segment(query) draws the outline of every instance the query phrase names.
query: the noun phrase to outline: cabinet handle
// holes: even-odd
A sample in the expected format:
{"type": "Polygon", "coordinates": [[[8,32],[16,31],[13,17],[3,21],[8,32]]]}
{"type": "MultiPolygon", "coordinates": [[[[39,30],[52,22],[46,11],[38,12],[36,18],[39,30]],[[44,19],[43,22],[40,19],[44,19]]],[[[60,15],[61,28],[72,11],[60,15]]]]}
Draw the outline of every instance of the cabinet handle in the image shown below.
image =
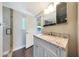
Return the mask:
{"type": "Polygon", "coordinates": [[[37,44],[36,47],[39,47],[37,44]]]}
{"type": "Polygon", "coordinates": [[[40,47],[40,45],[36,45],[36,47],[40,47]]]}
{"type": "Polygon", "coordinates": [[[38,47],[37,44],[36,47],[38,47]]]}

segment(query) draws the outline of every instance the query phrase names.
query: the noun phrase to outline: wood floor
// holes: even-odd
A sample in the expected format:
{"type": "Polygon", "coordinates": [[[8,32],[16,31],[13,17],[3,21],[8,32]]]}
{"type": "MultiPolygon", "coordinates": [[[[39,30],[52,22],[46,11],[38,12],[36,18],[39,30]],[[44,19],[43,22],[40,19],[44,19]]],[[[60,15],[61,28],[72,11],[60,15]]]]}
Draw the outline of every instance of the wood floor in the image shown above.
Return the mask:
{"type": "Polygon", "coordinates": [[[29,47],[28,49],[24,48],[21,49],[13,52],[12,57],[32,57],[33,55],[33,46],[29,47]]]}

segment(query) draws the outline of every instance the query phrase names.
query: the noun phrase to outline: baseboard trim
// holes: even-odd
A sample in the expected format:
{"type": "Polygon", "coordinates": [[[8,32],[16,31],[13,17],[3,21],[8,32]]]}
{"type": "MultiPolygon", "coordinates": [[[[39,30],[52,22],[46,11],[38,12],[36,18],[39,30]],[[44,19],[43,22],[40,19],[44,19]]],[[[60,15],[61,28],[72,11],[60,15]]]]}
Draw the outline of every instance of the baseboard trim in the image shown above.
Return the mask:
{"type": "Polygon", "coordinates": [[[27,48],[25,49],[28,49],[32,47],[33,47],[33,45],[27,48]]]}
{"type": "MultiPolygon", "coordinates": [[[[24,48],[28,49],[33,46],[33,45],[27,48],[25,47],[27,46],[23,45],[17,48],[13,49],[13,52],[20,49],[24,48]]],[[[8,51],[7,51],[3,53],[3,56],[8,54],[10,52],[8,51]]]]}
{"type": "Polygon", "coordinates": [[[23,45],[17,48],[13,49],[13,53],[15,51],[23,48],[27,46],[23,45]]]}
{"type": "Polygon", "coordinates": [[[7,55],[9,53],[9,49],[8,51],[3,52],[3,56],[7,55]]]}
{"type": "MultiPolygon", "coordinates": [[[[23,45],[17,48],[13,49],[13,52],[17,50],[21,49],[25,47],[25,45],[23,45]]],[[[9,49],[8,51],[3,52],[3,56],[7,55],[9,53],[9,49]]]]}

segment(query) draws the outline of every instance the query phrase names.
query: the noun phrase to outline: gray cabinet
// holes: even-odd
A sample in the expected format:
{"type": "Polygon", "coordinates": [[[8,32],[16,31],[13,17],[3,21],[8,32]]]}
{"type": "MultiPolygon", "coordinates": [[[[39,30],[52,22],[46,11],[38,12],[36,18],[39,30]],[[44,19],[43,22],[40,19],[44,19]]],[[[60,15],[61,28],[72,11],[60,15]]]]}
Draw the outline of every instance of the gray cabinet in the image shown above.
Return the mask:
{"type": "Polygon", "coordinates": [[[36,57],[62,57],[66,56],[65,53],[66,51],[64,49],[53,44],[50,44],[50,43],[36,37],[34,37],[34,43],[33,56],[36,57]]]}

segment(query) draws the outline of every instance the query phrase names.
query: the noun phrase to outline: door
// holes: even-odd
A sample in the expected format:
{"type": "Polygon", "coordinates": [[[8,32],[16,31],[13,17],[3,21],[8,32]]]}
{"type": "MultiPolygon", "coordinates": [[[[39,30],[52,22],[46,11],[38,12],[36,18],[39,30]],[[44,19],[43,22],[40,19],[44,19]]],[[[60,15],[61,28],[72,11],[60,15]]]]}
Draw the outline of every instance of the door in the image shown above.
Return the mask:
{"type": "Polygon", "coordinates": [[[3,6],[3,54],[6,55],[5,52],[7,52],[7,55],[9,53],[12,47],[12,26],[11,13],[11,9],[3,6]]]}
{"type": "Polygon", "coordinates": [[[33,34],[35,33],[35,29],[36,25],[35,18],[31,16],[27,16],[26,25],[26,48],[27,48],[33,45],[33,34]]]}

